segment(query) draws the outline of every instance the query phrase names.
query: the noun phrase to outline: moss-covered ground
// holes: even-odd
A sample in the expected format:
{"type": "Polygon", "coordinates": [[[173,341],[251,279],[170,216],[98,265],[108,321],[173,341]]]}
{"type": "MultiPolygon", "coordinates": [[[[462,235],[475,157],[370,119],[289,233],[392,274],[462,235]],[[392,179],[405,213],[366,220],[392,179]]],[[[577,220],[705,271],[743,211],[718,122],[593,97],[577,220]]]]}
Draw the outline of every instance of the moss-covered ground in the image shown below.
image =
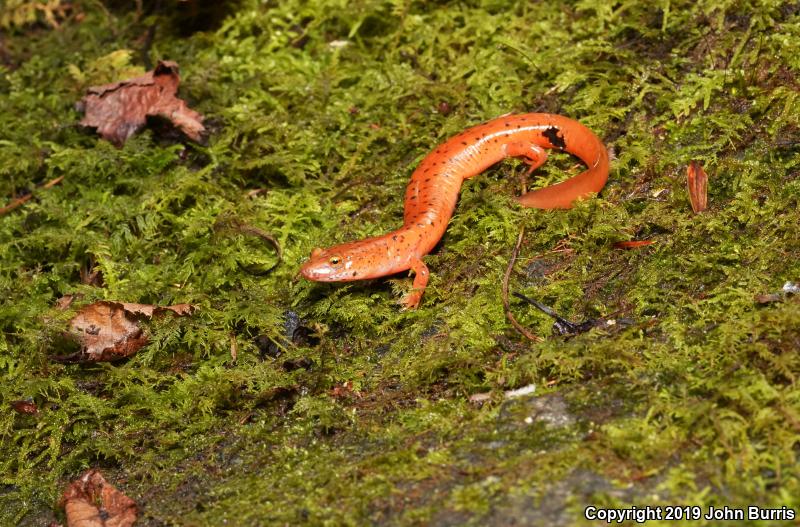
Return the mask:
{"type": "MultiPolygon", "coordinates": [[[[602,2],[240,0],[208,14],[199,2],[101,4],[76,1],[57,29],[40,23],[9,25],[0,36],[0,188],[5,204],[33,189],[36,198],[0,218],[0,525],[41,525],[63,517],[55,504],[65,484],[91,466],[99,469],[142,507],[140,525],[598,525],[582,519],[585,506],[666,505],[800,507],[800,299],[760,305],[753,299],[800,277],[800,3],[774,0],[677,0],[602,2]],[[567,211],[523,210],[510,199],[519,189],[520,162],[508,160],[466,183],[443,243],[426,259],[433,275],[419,311],[402,312],[395,302],[411,285],[407,277],[326,286],[297,279],[297,268],[313,248],[384,232],[401,224],[403,190],[413,168],[437,143],[462,129],[506,112],[555,111],[580,120],[601,135],[615,154],[609,183],[600,196],[567,211]],[[148,130],[118,149],[79,127],[75,104],[87,86],[136,75],[157,58],[176,60],[183,76],[180,95],[209,119],[208,145],[185,144],[148,130]],[[148,324],[151,343],[131,359],[113,364],[57,364],[50,357],[64,353],[62,333],[71,314],[54,308],[64,294],[80,294],[78,306],[102,299],[161,304],[192,303],[200,308],[191,318],[164,317],[148,324]],[[511,307],[521,323],[547,338],[536,345],[515,332],[504,316],[500,291],[503,274],[521,225],[527,230],[510,286],[576,321],[600,316],[621,321],[568,339],[551,334],[552,320],[513,298],[511,307]],[[709,211],[693,215],[685,191],[685,165],[698,159],[709,174],[709,211]],[[274,248],[235,225],[256,227],[277,237],[284,251],[277,268],[274,248]],[[653,246],[627,251],[613,248],[614,241],[652,239],[653,246]],[[39,415],[14,413],[11,400],[35,401],[39,415]],[[535,394],[506,400],[503,392],[532,384],[535,394]],[[60,175],[64,181],[45,191],[35,187],[60,175]],[[469,402],[471,394],[492,392],[484,404],[469,402]]],[[[568,155],[555,155],[534,184],[543,185],[579,169],[568,155]]],[[[796,525],[796,521],[743,522],[737,525],[796,525]]]]}

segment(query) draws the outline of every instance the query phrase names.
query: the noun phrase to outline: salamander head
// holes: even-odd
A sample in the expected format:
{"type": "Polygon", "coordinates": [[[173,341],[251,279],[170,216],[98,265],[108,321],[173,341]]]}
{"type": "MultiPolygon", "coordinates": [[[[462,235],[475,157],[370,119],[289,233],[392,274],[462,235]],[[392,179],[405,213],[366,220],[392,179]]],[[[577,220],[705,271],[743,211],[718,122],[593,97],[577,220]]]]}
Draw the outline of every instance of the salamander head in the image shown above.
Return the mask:
{"type": "Polygon", "coordinates": [[[333,247],[327,250],[316,248],[312,250],[310,259],[302,265],[300,272],[305,278],[315,281],[340,281],[345,279],[344,275],[345,269],[345,258],[336,251],[337,247],[333,247]]]}
{"type": "Polygon", "coordinates": [[[300,273],[309,280],[327,282],[358,280],[371,277],[369,272],[373,261],[369,251],[365,251],[355,242],[336,246],[325,249],[316,248],[312,251],[310,259],[301,266],[300,273]]]}
{"type": "Polygon", "coordinates": [[[384,276],[408,269],[407,258],[401,257],[400,253],[394,252],[390,255],[386,241],[388,236],[382,236],[343,244],[324,249],[314,249],[308,261],[303,264],[300,270],[300,274],[307,279],[314,281],[328,282],[361,280],[384,276]]]}

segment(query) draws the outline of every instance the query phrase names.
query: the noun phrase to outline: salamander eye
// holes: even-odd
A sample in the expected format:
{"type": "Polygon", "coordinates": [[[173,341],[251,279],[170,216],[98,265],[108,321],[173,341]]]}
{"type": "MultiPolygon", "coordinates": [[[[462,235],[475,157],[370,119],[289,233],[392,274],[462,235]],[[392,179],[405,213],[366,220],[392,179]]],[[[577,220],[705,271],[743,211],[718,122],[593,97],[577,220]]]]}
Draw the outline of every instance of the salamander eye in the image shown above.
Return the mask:
{"type": "Polygon", "coordinates": [[[333,266],[338,266],[341,262],[341,258],[338,256],[333,256],[329,259],[329,263],[333,266]]]}

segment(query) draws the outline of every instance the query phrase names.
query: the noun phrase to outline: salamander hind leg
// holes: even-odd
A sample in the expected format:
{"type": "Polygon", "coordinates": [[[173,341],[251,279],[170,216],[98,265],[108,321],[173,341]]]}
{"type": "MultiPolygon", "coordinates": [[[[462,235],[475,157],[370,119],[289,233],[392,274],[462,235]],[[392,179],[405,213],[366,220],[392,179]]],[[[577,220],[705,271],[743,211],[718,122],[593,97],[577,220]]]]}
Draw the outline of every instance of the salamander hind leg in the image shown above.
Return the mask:
{"type": "Polygon", "coordinates": [[[411,269],[415,274],[412,286],[412,290],[402,298],[400,302],[404,309],[416,309],[423,295],[429,279],[429,272],[427,267],[423,261],[418,258],[414,258],[411,262],[411,269]]]}

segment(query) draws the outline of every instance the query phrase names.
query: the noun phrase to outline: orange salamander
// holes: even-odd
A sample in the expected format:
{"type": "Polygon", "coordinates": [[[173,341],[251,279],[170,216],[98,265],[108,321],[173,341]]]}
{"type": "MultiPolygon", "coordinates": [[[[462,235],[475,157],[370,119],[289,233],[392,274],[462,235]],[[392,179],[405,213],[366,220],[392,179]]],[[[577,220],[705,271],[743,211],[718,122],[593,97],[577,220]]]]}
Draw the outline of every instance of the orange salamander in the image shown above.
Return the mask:
{"type": "Polygon", "coordinates": [[[322,249],[314,249],[309,260],[301,267],[300,273],[309,280],[327,282],[371,279],[410,270],[415,274],[412,289],[400,302],[405,308],[412,309],[418,306],[429,279],[429,270],[421,258],[431,251],[443,235],[455,208],[462,182],[480,173],[506,157],[522,157],[530,166],[530,172],[543,164],[547,156],[545,148],[569,152],[582,160],[589,168],[566,181],[526,193],[516,199],[524,206],[544,209],[569,208],[574,201],[600,191],[606,183],[609,170],[609,158],[604,144],[587,128],[578,122],[560,115],[539,113],[503,116],[470,128],[444,142],[424,158],[412,175],[405,194],[403,227],[387,234],[322,249]]]}

